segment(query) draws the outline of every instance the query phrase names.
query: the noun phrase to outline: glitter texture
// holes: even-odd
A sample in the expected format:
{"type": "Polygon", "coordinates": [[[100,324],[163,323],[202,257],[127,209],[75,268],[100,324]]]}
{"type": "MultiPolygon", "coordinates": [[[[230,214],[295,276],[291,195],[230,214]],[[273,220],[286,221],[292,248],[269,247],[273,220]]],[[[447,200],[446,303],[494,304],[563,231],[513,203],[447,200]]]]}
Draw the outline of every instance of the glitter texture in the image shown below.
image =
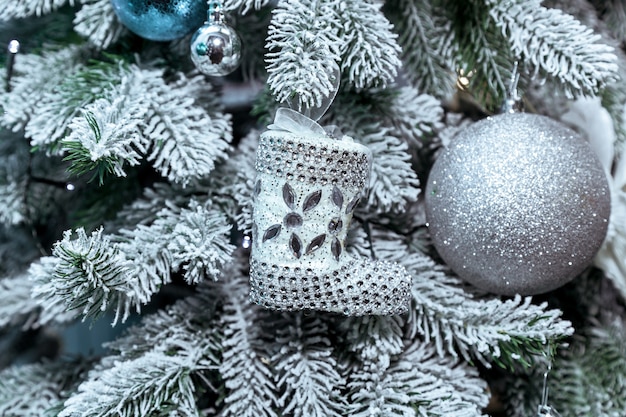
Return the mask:
{"type": "Polygon", "coordinates": [[[522,113],[498,115],[479,121],[462,132],[441,155],[432,168],[426,190],[426,213],[433,242],[442,258],[460,277],[479,288],[498,294],[509,295],[517,294],[528,295],[547,292],[568,282],[590,265],[606,234],[610,212],[610,195],[606,175],[592,150],[580,136],[560,123],[543,116],[522,113]]]}
{"type": "Polygon", "coordinates": [[[369,149],[346,137],[340,140],[323,137],[306,137],[284,131],[267,131],[260,136],[256,162],[257,177],[254,188],[252,248],[250,266],[251,301],[272,309],[287,311],[308,309],[335,312],[354,316],[370,314],[382,315],[403,313],[407,311],[410,294],[411,277],[402,266],[396,263],[355,258],[344,250],[344,245],[349,223],[368,179],[371,166],[369,149]]]}
{"type": "Polygon", "coordinates": [[[205,0],[111,0],[112,6],[121,22],[131,31],[144,38],[157,41],[170,41],[184,36],[202,25],[207,15],[205,0]]]}

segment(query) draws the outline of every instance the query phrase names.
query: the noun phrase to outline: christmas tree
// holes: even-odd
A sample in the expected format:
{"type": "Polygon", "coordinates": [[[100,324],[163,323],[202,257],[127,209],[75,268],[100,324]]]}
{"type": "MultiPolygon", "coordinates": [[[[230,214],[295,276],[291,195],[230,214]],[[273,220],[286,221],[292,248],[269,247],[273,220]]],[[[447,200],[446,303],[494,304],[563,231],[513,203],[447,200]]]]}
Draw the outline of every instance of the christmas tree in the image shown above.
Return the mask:
{"type": "MultiPolygon", "coordinates": [[[[0,416],[626,416],[626,160],[622,157],[626,137],[626,6],[618,0],[0,0],[3,90],[0,101],[0,416]],[[522,178],[527,205],[507,205],[498,212],[514,226],[492,230],[477,220],[448,232],[472,247],[450,256],[436,231],[448,204],[433,211],[427,200],[442,195],[450,169],[427,193],[434,164],[463,136],[472,141],[486,135],[481,124],[486,119],[504,135],[513,130],[514,144],[530,142],[499,113],[521,104],[527,113],[551,119],[547,129],[542,123],[523,127],[537,133],[529,136],[553,137],[564,132],[558,147],[560,158],[573,136],[590,144],[578,160],[565,159],[546,178],[557,186],[542,186],[544,178],[524,181],[541,167],[555,168],[534,150],[535,166],[522,178]],[[586,194],[602,187],[586,187],[580,196],[559,194],[566,182],[586,175],[586,161],[597,161],[601,181],[610,189],[610,217],[595,213],[600,202],[586,194]],[[505,284],[522,282],[510,292],[495,270],[510,250],[509,234],[523,228],[514,260],[532,272],[523,279],[511,274],[505,284]],[[546,233],[534,231],[519,219],[535,209],[540,198],[550,203],[546,233]],[[202,25],[203,35],[220,25],[223,34],[218,52],[191,37],[202,25]],[[563,224],[571,211],[577,219],[599,218],[603,224],[581,234],[563,224]],[[536,251],[554,236],[579,251],[556,255],[536,251]],[[464,272],[467,263],[480,263],[490,284],[478,283],[464,272]],[[331,279],[335,271],[306,259],[342,263],[341,278],[331,279]],[[485,256],[467,253],[484,247],[496,252],[485,256]],[[556,276],[579,260],[583,268],[556,276]],[[316,124],[311,113],[330,106],[316,124]],[[275,252],[270,245],[283,241],[286,253],[275,252]],[[332,156],[332,147],[343,146],[344,156],[332,156]],[[560,264],[546,273],[536,272],[545,265],[560,264]],[[270,268],[290,270],[277,278],[270,268]]],[[[465,202],[463,216],[494,217],[481,210],[495,199],[486,194],[467,207],[469,188],[461,186],[452,197],[465,202]]],[[[502,194],[516,170],[489,173],[493,194],[502,194]]],[[[503,165],[497,151],[472,161],[503,165]]],[[[515,161],[527,160],[511,151],[515,161]]]]}

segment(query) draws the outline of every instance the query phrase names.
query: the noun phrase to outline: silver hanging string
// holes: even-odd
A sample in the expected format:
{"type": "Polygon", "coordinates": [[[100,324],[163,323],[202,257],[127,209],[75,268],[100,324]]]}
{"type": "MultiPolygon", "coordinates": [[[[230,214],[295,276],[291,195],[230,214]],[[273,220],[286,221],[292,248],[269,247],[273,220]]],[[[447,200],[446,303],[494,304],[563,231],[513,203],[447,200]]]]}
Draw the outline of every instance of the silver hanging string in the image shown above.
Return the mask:
{"type": "Polygon", "coordinates": [[[511,74],[511,77],[507,92],[507,95],[503,104],[500,109],[500,113],[516,113],[522,111],[522,104],[521,97],[518,91],[518,87],[520,76],[518,69],[518,63],[516,60],[511,74]]]}
{"type": "Polygon", "coordinates": [[[548,363],[547,368],[543,375],[543,379],[542,396],[541,403],[538,407],[537,413],[537,417],[562,417],[555,409],[548,405],[548,376],[552,368],[552,359],[551,355],[548,359],[548,363]]]}
{"type": "Polygon", "coordinates": [[[14,39],[8,43],[7,49],[8,53],[6,63],[5,91],[10,93],[11,89],[10,81],[13,75],[13,72],[16,55],[20,52],[20,43],[18,40],[14,39]]]}

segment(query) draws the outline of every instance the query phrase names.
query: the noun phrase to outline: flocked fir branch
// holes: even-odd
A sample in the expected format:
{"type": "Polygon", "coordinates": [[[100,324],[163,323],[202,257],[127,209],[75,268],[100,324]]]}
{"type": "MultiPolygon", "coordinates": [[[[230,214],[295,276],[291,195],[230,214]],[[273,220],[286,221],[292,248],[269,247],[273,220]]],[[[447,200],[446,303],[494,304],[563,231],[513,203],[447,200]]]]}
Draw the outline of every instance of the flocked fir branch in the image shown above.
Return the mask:
{"type": "Polygon", "coordinates": [[[75,4],[76,0],[22,0],[15,2],[12,6],[14,7],[4,7],[0,12],[0,20],[6,20],[23,18],[35,15],[38,16],[49,13],[67,4],[75,4]]]}
{"type": "Polygon", "coordinates": [[[236,263],[232,267],[228,281],[222,286],[222,295],[224,299],[222,322],[224,337],[222,353],[222,361],[219,369],[224,385],[224,391],[223,407],[221,415],[228,417],[277,417],[276,405],[278,401],[276,394],[276,386],[270,365],[270,358],[266,351],[266,347],[261,330],[261,323],[257,322],[259,307],[248,302],[248,288],[246,280],[239,269],[243,266],[236,263]]]}
{"type": "Polygon", "coordinates": [[[294,100],[293,108],[299,110],[320,107],[322,103],[335,89],[336,79],[339,75],[336,71],[340,57],[340,42],[337,31],[341,24],[336,12],[336,0],[281,0],[274,11],[268,34],[266,47],[270,51],[266,54],[268,78],[267,84],[278,102],[294,100]]]}
{"type": "Polygon", "coordinates": [[[104,357],[89,373],[88,377],[68,399],[60,415],[134,416],[168,412],[186,416],[198,416],[199,412],[196,401],[203,391],[215,389],[211,386],[209,376],[217,368],[220,348],[220,335],[215,326],[216,321],[214,296],[210,287],[201,285],[195,295],[178,301],[166,309],[145,317],[140,324],[128,329],[127,333],[107,346],[115,353],[104,357]],[[196,385],[196,381],[206,381],[201,389],[196,385]]]}
{"type": "Polygon", "coordinates": [[[131,264],[120,251],[118,247],[112,246],[110,238],[102,235],[102,229],[93,232],[89,237],[83,229],[77,229],[75,238],[70,231],[64,232],[64,238],[55,245],[53,253],[55,262],[49,286],[43,286],[35,290],[52,305],[63,299],[67,310],[77,310],[77,313],[86,317],[98,317],[108,309],[117,311],[117,317],[121,314],[126,318],[130,306],[133,302],[133,296],[130,283],[125,276],[130,272],[131,264]]]}
{"type": "Polygon", "coordinates": [[[103,49],[107,48],[119,40],[128,31],[121,23],[115,14],[110,0],[81,0],[82,6],[80,10],[76,12],[74,19],[74,31],[89,40],[91,44],[103,49]]]}
{"type": "MultiPolygon", "coordinates": [[[[41,111],[47,107],[42,105],[42,95],[50,94],[59,86],[65,85],[68,79],[81,68],[85,49],[78,46],[73,46],[54,51],[48,51],[42,55],[24,54],[14,63],[14,75],[11,80],[11,93],[2,95],[0,99],[3,110],[0,120],[1,124],[14,132],[28,127],[30,120],[34,118],[37,110],[41,111]]],[[[51,123],[51,130],[64,132],[64,127],[51,123]]],[[[49,138],[45,137],[41,141],[33,140],[33,145],[38,145],[42,142],[47,142],[49,138]]],[[[56,105],[56,110],[63,109],[64,100],[56,105]]],[[[69,107],[66,111],[75,112],[76,107],[69,107]]],[[[77,95],[75,100],[81,100],[81,96],[77,95]]],[[[53,102],[60,98],[55,96],[53,102]]],[[[32,129],[37,133],[38,129],[32,129]]]]}
{"type": "MultiPolygon", "coordinates": [[[[626,371],[626,361],[624,324],[618,318],[607,323],[596,323],[577,335],[567,349],[561,349],[555,359],[548,374],[548,403],[562,415],[596,415],[616,417],[622,415],[626,410],[624,375],[626,371]]],[[[546,364],[528,375],[515,378],[507,377],[507,412],[513,417],[521,417],[533,412],[541,401],[543,374],[548,369],[546,364]]]]}
{"type": "Polygon", "coordinates": [[[416,86],[419,90],[439,98],[449,97],[453,90],[455,82],[455,60],[458,46],[454,39],[454,34],[451,21],[445,18],[443,13],[436,8],[436,3],[429,0],[416,2],[409,0],[395,0],[388,3],[387,11],[399,35],[398,42],[402,47],[402,58],[404,69],[403,73],[412,85],[416,86]]]}
{"type": "Polygon", "coordinates": [[[217,350],[216,340],[207,332],[198,332],[191,334],[187,334],[185,339],[180,335],[174,340],[163,341],[148,352],[134,359],[116,361],[113,366],[100,372],[92,371],[93,377],[80,384],[76,393],[66,400],[63,410],[57,415],[69,417],[76,415],[125,416],[147,415],[175,410],[186,416],[199,416],[195,396],[196,388],[192,375],[207,372],[215,368],[216,360],[213,352],[217,350]]]}
{"type": "Polygon", "coordinates": [[[144,114],[135,114],[126,112],[128,105],[122,102],[130,95],[117,97],[113,103],[105,99],[99,99],[87,106],[83,112],[83,118],[74,118],[68,127],[72,132],[63,139],[63,148],[67,155],[64,160],[71,161],[70,172],[78,175],[85,174],[84,170],[90,171],[94,170],[101,184],[106,173],[122,177],[127,175],[122,165],[127,164],[131,166],[138,165],[141,157],[138,152],[145,153],[147,145],[141,136],[138,127],[143,119],[144,114]]]}
{"type": "Polygon", "coordinates": [[[88,236],[84,230],[78,228],[75,239],[70,231],[66,232],[63,240],[57,243],[48,265],[53,265],[49,276],[39,273],[34,291],[45,309],[55,309],[60,304],[84,317],[97,317],[106,311],[115,311],[114,323],[120,320],[125,321],[132,309],[139,311],[142,305],[148,302],[161,285],[171,282],[172,273],[180,271],[189,284],[218,277],[221,271],[220,266],[229,261],[233,248],[228,239],[230,227],[225,224],[223,215],[192,202],[188,210],[174,207],[160,211],[156,220],[151,225],[140,225],[134,230],[123,230],[120,236],[103,235],[103,229],[99,229],[88,236]],[[169,234],[169,238],[164,238],[164,234],[169,234]]]}
{"type": "Polygon", "coordinates": [[[533,363],[537,355],[541,356],[546,350],[548,345],[571,335],[574,331],[570,322],[561,319],[561,311],[548,309],[546,304],[533,304],[530,297],[517,296],[509,300],[497,298],[480,298],[467,291],[456,277],[449,275],[429,257],[417,251],[409,249],[408,242],[390,232],[374,230],[373,252],[382,259],[393,260],[402,263],[413,275],[413,299],[407,325],[408,332],[413,337],[420,336],[433,343],[440,355],[459,356],[468,361],[476,360],[489,367],[492,363],[505,368],[526,367],[533,363]]]}
{"type": "Polygon", "coordinates": [[[343,41],[341,52],[341,69],[347,76],[348,83],[358,89],[374,87],[384,87],[394,81],[401,63],[399,56],[401,50],[396,40],[397,34],[392,31],[393,27],[380,10],[382,4],[374,1],[351,0],[337,3],[337,15],[341,17],[341,23],[338,35],[343,41]]]}
{"type": "Polygon", "coordinates": [[[288,413],[294,417],[317,416],[339,417],[346,414],[347,405],[340,394],[345,385],[345,378],[340,374],[338,364],[334,356],[334,349],[329,338],[329,325],[318,317],[296,313],[286,315],[271,323],[276,329],[275,353],[272,358],[272,362],[277,381],[277,388],[282,393],[277,403],[284,413],[288,413]]]}
{"type": "Polygon", "coordinates": [[[600,36],[569,15],[557,9],[549,9],[541,6],[539,1],[497,2],[488,2],[491,16],[511,44],[511,51],[531,68],[534,76],[539,73],[544,77],[552,77],[560,83],[563,92],[570,98],[583,95],[594,95],[615,79],[617,69],[616,58],[612,48],[599,42],[600,36]]]}
{"type": "Polygon", "coordinates": [[[416,341],[407,347],[391,366],[392,375],[399,374],[402,381],[411,388],[405,390],[412,394],[419,393],[414,400],[419,406],[416,415],[427,416],[433,415],[450,416],[484,416],[482,411],[489,400],[485,383],[480,377],[477,369],[455,358],[439,356],[431,345],[416,341]]]}
{"type": "Polygon", "coordinates": [[[89,362],[59,360],[9,367],[0,371],[0,414],[4,416],[32,416],[51,417],[56,416],[62,407],[65,400],[75,388],[90,366],[89,362]]]}
{"type": "Polygon", "coordinates": [[[351,98],[339,96],[336,100],[336,106],[331,109],[332,113],[330,117],[331,121],[341,127],[346,134],[368,147],[373,154],[368,205],[374,210],[379,211],[402,210],[410,202],[416,200],[419,193],[419,181],[411,166],[408,144],[393,134],[401,132],[394,129],[391,122],[382,126],[380,120],[372,121],[371,115],[372,107],[351,98]]]}
{"type": "Polygon", "coordinates": [[[0,292],[7,297],[0,307],[0,328],[4,328],[10,326],[23,326],[26,328],[30,327],[33,316],[36,317],[36,312],[39,307],[35,300],[32,298],[31,293],[33,284],[28,279],[27,274],[22,274],[15,277],[0,279],[0,292]]]}

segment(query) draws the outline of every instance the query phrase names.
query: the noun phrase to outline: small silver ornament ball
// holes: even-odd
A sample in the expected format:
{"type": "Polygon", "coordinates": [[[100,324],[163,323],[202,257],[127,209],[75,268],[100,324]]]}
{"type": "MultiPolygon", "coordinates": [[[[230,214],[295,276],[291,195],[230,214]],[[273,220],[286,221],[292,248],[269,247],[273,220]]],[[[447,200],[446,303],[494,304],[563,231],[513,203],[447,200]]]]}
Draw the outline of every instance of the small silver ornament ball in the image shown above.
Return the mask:
{"type": "Polygon", "coordinates": [[[607,231],[610,208],[609,186],[604,170],[592,150],[580,136],[560,123],[543,116],[521,113],[499,115],[479,121],[460,133],[436,161],[429,175],[425,198],[428,227],[434,244],[441,257],[461,278],[481,289],[501,295],[529,295],[543,293],[564,285],[588,266],[602,243],[607,231]]]}
{"type": "Polygon", "coordinates": [[[222,23],[206,23],[196,31],[191,41],[191,58],[197,68],[203,73],[210,76],[224,76],[229,74],[235,70],[239,65],[241,60],[241,41],[238,35],[233,28],[222,23]]]}

